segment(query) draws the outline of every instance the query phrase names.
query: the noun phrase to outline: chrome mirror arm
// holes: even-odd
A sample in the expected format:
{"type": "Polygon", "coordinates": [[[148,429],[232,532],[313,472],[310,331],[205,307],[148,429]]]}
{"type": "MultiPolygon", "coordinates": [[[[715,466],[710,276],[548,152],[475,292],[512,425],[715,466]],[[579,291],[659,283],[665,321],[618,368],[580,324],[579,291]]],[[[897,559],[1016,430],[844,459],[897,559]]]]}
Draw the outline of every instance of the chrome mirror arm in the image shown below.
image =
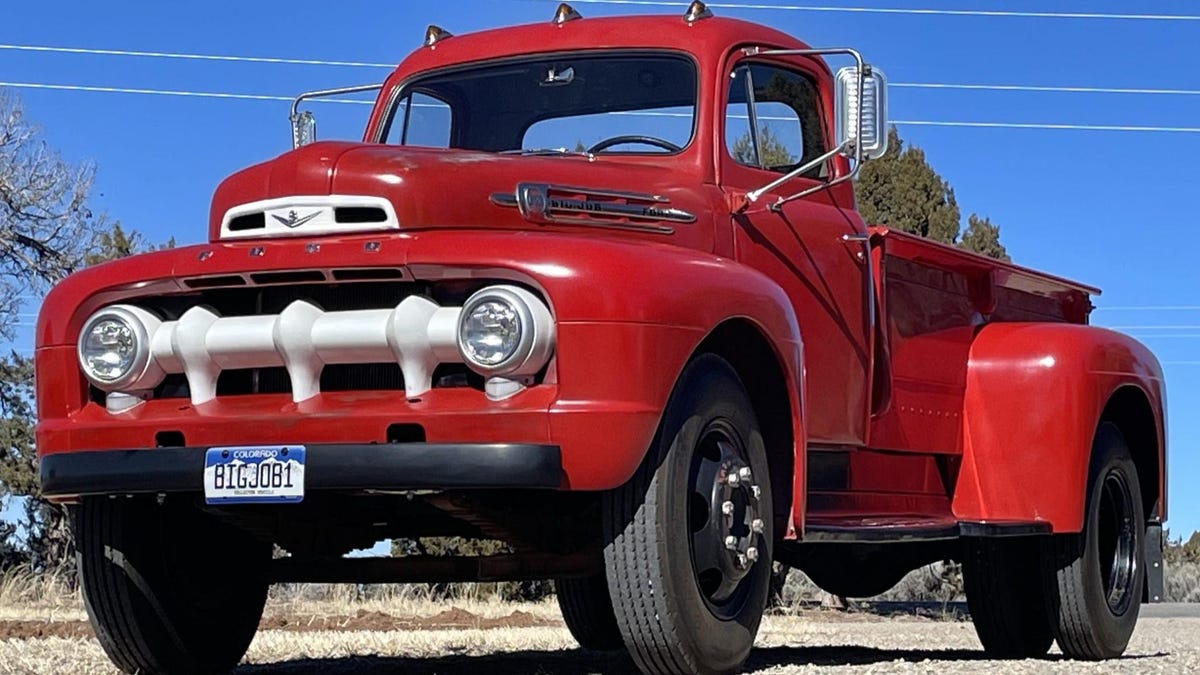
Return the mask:
{"type": "MultiPolygon", "coordinates": [[[[847,151],[854,142],[847,140],[830,151],[799,166],[760,188],[746,193],[744,208],[757,201],[765,194],[785,183],[827,162],[831,159],[847,151]]],[[[829,183],[805,191],[799,195],[802,196],[853,177],[857,174],[857,165],[850,173],[829,183]]],[[[792,196],[787,198],[781,198],[773,207],[785,202],[799,197],[792,196]]]]}
{"type": "Polygon", "coordinates": [[[780,198],[768,207],[771,210],[777,212],[784,204],[823,190],[829,189],[841,183],[852,180],[857,176],[860,166],[856,164],[850,172],[827,183],[822,183],[804,190],[795,194],[780,198]]]}
{"type": "MultiPolygon", "coordinates": [[[[301,123],[306,123],[311,127],[310,131],[316,127],[311,112],[307,111],[300,113],[299,106],[304,100],[323,97],[372,91],[382,89],[383,83],[379,84],[361,85],[348,87],[311,91],[302,93],[295,98],[291,105],[289,119],[293,129],[293,150],[301,145],[301,139],[298,130],[301,123]]],[[[316,138],[308,140],[310,142],[316,138]]]]}
{"type": "Polygon", "coordinates": [[[298,108],[301,102],[308,99],[347,94],[378,90],[382,88],[384,84],[380,83],[378,84],[362,85],[330,89],[309,91],[299,94],[293,101],[291,107],[290,113],[293,117],[298,114],[298,108]]]}

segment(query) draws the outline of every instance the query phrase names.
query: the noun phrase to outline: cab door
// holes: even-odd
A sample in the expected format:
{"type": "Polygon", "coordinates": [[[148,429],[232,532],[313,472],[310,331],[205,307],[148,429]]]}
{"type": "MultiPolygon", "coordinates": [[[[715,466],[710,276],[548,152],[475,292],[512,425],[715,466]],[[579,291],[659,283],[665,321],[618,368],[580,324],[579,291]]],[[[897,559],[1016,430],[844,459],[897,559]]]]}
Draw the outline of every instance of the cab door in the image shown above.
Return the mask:
{"type": "Polygon", "coordinates": [[[772,207],[778,200],[830,181],[837,169],[832,161],[787,182],[737,213],[746,192],[766,185],[828,151],[833,132],[827,123],[832,112],[829,76],[798,63],[766,60],[743,60],[731,65],[724,99],[718,117],[724,120],[723,141],[717,148],[721,187],[735,208],[733,227],[735,259],[768,275],[788,293],[797,314],[803,339],[807,386],[806,397],[808,438],[815,443],[863,445],[870,413],[872,326],[866,228],[853,210],[853,192],[847,183],[772,207]]]}

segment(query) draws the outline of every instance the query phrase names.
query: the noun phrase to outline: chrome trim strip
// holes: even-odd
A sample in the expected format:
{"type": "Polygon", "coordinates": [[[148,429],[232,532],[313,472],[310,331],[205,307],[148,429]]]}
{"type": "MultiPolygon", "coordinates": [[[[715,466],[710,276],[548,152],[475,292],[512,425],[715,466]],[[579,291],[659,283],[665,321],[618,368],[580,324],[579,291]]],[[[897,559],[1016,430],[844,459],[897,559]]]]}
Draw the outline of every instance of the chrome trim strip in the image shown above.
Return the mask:
{"type": "Polygon", "coordinates": [[[518,208],[524,218],[530,222],[541,224],[568,224],[613,229],[644,231],[667,234],[673,233],[675,228],[665,225],[653,225],[649,222],[693,223],[698,217],[681,209],[657,205],[669,204],[669,200],[661,195],[607,189],[589,188],[523,182],[518,185],[514,193],[494,193],[489,199],[498,206],[518,208]],[[601,219],[605,216],[623,218],[636,222],[608,222],[601,219]],[[623,199],[631,203],[617,203],[605,199],[623,199]],[[596,216],[600,218],[589,218],[580,216],[596,216]],[[583,195],[583,200],[573,195],[583,195]],[[559,196],[565,193],[573,197],[559,196]]]}

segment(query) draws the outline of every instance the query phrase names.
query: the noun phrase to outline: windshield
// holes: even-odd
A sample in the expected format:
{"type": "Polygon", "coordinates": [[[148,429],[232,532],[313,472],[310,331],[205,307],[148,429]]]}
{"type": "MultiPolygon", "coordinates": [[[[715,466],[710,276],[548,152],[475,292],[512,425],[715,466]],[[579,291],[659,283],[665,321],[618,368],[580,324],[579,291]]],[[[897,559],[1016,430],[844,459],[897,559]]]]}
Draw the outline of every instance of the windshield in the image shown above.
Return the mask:
{"type": "Polygon", "coordinates": [[[394,102],[384,136],[388,144],[467,149],[496,152],[568,153],[573,152],[653,153],[667,154],[681,151],[692,140],[697,93],[697,75],[694,61],[678,55],[612,55],[585,54],[554,56],[461,69],[418,79],[406,85],[394,102]]]}

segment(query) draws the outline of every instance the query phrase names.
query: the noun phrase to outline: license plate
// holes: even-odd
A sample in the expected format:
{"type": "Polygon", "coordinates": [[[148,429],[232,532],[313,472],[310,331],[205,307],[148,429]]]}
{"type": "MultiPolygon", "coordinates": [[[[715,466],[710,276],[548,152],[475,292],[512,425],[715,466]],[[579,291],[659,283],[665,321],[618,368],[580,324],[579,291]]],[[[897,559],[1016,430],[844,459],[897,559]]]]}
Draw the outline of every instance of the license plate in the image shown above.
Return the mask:
{"type": "Polygon", "coordinates": [[[266,503],[291,503],[303,501],[306,451],[305,446],[251,446],[210,448],[206,453],[203,482],[207,504],[266,503]]]}

